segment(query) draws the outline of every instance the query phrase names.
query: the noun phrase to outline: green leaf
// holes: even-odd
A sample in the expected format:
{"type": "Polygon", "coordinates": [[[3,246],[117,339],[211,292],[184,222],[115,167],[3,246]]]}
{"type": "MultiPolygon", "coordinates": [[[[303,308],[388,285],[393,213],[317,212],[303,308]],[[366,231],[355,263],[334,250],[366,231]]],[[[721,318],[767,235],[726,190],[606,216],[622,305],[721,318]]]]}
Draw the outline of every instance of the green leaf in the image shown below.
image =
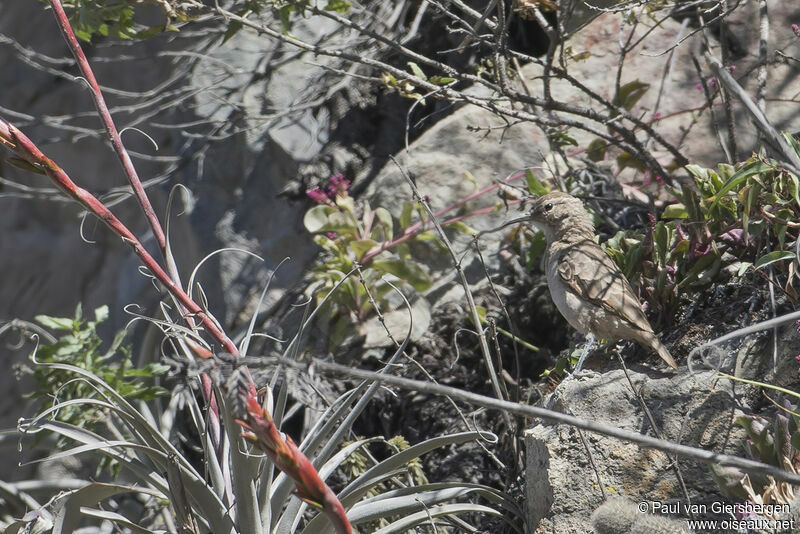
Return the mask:
{"type": "Polygon", "coordinates": [[[782,134],[796,154],[800,157],[800,144],[796,138],[790,132],[785,132],[782,134]]]}
{"type": "Polygon", "coordinates": [[[391,239],[393,235],[393,220],[391,215],[389,211],[383,207],[379,207],[375,209],[375,215],[380,224],[383,228],[385,232],[387,239],[391,239]]]}
{"type": "Polygon", "coordinates": [[[589,145],[587,149],[587,155],[589,159],[596,162],[604,160],[608,147],[608,141],[599,138],[592,141],[589,145]]]}
{"type": "Polygon", "coordinates": [[[225,43],[235,35],[243,28],[243,24],[241,22],[233,20],[228,21],[228,26],[222,40],[221,44],[225,43]]]}
{"type": "Polygon", "coordinates": [[[638,101],[642,98],[649,88],[650,84],[636,80],[621,86],[613,101],[614,105],[622,107],[629,111],[633,108],[638,101]]]}
{"type": "Polygon", "coordinates": [[[671,204],[665,207],[664,211],[662,214],[662,219],[685,219],[689,217],[689,214],[686,207],[681,203],[674,203],[676,204],[671,204]]]}
{"type": "Polygon", "coordinates": [[[60,318],[44,315],[35,315],[35,320],[44,326],[51,329],[58,330],[72,330],[75,325],[74,319],[68,318],[60,318]]]}
{"type": "Polygon", "coordinates": [[[107,305],[102,305],[94,310],[95,322],[97,323],[101,323],[107,320],[109,316],[109,309],[107,305]]]}
{"type": "Polygon", "coordinates": [[[347,12],[351,6],[351,4],[349,1],[341,0],[329,0],[323,10],[336,12],[343,13],[347,12]]]}
{"type": "Polygon", "coordinates": [[[447,225],[447,226],[467,235],[472,236],[476,235],[477,231],[461,221],[457,221],[447,225]]]}
{"type": "Polygon", "coordinates": [[[738,262],[733,265],[737,265],[737,269],[736,276],[739,277],[743,276],[747,271],[753,264],[750,262],[738,262]]]}
{"type": "Polygon", "coordinates": [[[408,283],[418,291],[423,291],[429,288],[431,284],[430,276],[424,271],[420,265],[415,262],[398,258],[386,258],[384,259],[376,259],[369,265],[374,269],[391,274],[408,283]]]}
{"type": "Polygon", "coordinates": [[[799,209],[800,207],[800,181],[798,181],[798,177],[792,172],[788,172],[789,180],[790,180],[789,185],[791,195],[799,209]]]}
{"type": "MultiPolygon", "coordinates": [[[[713,270],[715,263],[719,261],[719,255],[713,252],[710,252],[697,260],[689,271],[686,276],[678,285],[680,289],[698,279],[707,271],[713,270]]],[[[703,279],[708,280],[707,276],[703,279]]]]}
{"type": "Polygon", "coordinates": [[[414,76],[423,80],[427,80],[427,77],[421,69],[416,63],[412,62],[407,62],[407,63],[411,70],[414,76]]]}
{"type": "Polygon", "coordinates": [[[331,232],[342,233],[349,236],[355,235],[357,229],[353,220],[344,213],[331,206],[319,205],[313,207],[307,211],[304,217],[304,225],[310,233],[331,232]]]}
{"type": "Polygon", "coordinates": [[[29,163],[28,161],[21,158],[15,157],[8,157],[5,161],[11,165],[26,171],[31,172],[42,175],[46,174],[43,167],[29,163]]]}
{"type": "Polygon", "coordinates": [[[364,239],[366,240],[361,240],[350,242],[349,246],[356,256],[356,259],[360,261],[366,253],[376,247],[378,244],[377,242],[371,239],[364,239]]]}
{"type": "Polygon", "coordinates": [[[653,252],[653,258],[655,263],[660,267],[664,267],[667,260],[668,234],[667,229],[663,222],[656,223],[653,233],[653,243],[654,247],[653,252]]]}
{"type": "Polygon", "coordinates": [[[623,272],[626,278],[630,280],[640,271],[640,269],[646,250],[640,243],[631,247],[625,254],[624,259],[623,272]]]}
{"type": "Polygon", "coordinates": [[[766,266],[776,262],[795,258],[795,253],[788,251],[774,251],[765,255],[758,259],[754,266],[755,269],[760,269],[766,266]]]}
{"type": "Polygon", "coordinates": [[[644,171],[646,169],[646,165],[640,160],[627,152],[623,151],[617,156],[616,160],[620,170],[627,168],[633,168],[640,171],[644,171]]]}
{"type": "Polygon", "coordinates": [[[689,240],[684,239],[678,242],[672,250],[672,257],[679,257],[685,254],[689,249],[690,245],[689,240]]]}
{"type": "Polygon", "coordinates": [[[538,196],[546,195],[549,191],[539,180],[530,168],[525,171],[526,180],[528,191],[532,194],[538,196]]]}
{"type": "Polygon", "coordinates": [[[739,186],[749,177],[755,175],[772,170],[772,167],[758,160],[751,160],[739,169],[716,193],[713,198],[712,206],[716,206],[719,201],[726,193],[739,186]]]}
{"type": "Polygon", "coordinates": [[[305,215],[303,220],[306,230],[311,233],[319,233],[328,221],[328,216],[335,211],[333,207],[322,205],[317,205],[308,210],[305,215]]]}
{"type": "Polygon", "coordinates": [[[693,164],[689,164],[685,166],[686,170],[696,178],[694,179],[704,182],[708,181],[708,174],[709,170],[701,166],[693,164]]]}
{"type": "Polygon", "coordinates": [[[446,77],[435,75],[430,77],[429,81],[435,85],[444,86],[453,83],[457,81],[457,79],[450,77],[446,77]]]}
{"type": "Polygon", "coordinates": [[[335,201],[336,205],[340,208],[351,213],[355,213],[355,202],[353,198],[348,195],[337,195],[335,201]]]}
{"type": "Polygon", "coordinates": [[[697,194],[694,190],[687,188],[689,187],[682,186],[682,193],[683,203],[689,216],[688,218],[694,221],[704,221],[706,218],[705,213],[702,208],[697,194]]]}
{"type": "Polygon", "coordinates": [[[403,206],[402,212],[399,219],[400,225],[404,230],[411,226],[412,222],[412,215],[414,211],[415,203],[406,202],[403,206]]]}

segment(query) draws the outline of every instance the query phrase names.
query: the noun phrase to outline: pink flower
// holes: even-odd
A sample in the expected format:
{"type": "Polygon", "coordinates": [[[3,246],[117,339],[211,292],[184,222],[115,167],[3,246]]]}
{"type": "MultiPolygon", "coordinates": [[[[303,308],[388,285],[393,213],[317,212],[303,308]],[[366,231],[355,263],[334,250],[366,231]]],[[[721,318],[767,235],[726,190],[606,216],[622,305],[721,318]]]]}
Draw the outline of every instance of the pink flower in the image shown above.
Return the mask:
{"type": "MultiPolygon", "coordinates": [[[[707,87],[710,89],[714,89],[717,87],[718,83],[717,79],[713,77],[706,80],[707,87]]],[[[697,90],[703,90],[703,86],[702,82],[697,84],[693,87],[697,90]]]]}
{"type": "Polygon", "coordinates": [[[657,111],[653,113],[652,118],[653,120],[657,120],[661,119],[663,115],[659,112],[657,111]]]}
{"type": "Polygon", "coordinates": [[[800,27],[796,24],[792,24],[791,28],[797,37],[800,37],[800,27]]]}
{"type": "Polygon", "coordinates": [[[346,196],[351,182],[345,179],[341,173],[332,176],[329,180],[329,184],[327,190],[329,199],[333,199],[337,196],[346,196]]]}
{"type": "Polygon", "coordinates": [[[326,237],[331,240],[335,240],[338,236],[339,235],[335,232],[326,232],[326,237]]]}
{"type": "Polygon", "coordinates": [[[327,194],[323,191],[321,187],[315,186],[314,188],[306,190],[306,195],[313,200],[316,204],[331,204],[330,200],[327,194]]]}

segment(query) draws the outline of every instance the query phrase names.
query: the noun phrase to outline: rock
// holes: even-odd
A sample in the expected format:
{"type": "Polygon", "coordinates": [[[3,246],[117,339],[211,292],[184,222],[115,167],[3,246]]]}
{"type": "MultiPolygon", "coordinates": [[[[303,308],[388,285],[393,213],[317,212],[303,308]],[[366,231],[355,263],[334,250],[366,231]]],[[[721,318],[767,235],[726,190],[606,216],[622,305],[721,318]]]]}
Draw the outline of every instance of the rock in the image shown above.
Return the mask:
{"type": "MultiPolygon", "coordinates": [[[[706,101],[704,93],[697,85],[700,81],[690,55],[697,49],[699,34],[689,37],[696,27],[668,18],[657,27],[645,22],[637,25],[629,42],[638,42],[638,46],[627,53],[620,75],[620,86],[638,82],[647,85],[643,96],[630,110],[631,114],[653,125],[654,129],[683,153],[691,163],[713,167],[726,159],[708,110],[699,113],[706,101]],[[646,34],[648,38],[637,41],[646,34]]],[[[614,99],[620,55],[620,39],[627,40],[632,27],[619,13],[606,12],[593,19],[570,38],[569,44],[573,57],[587,52],[590,58],[581,60],[568,59],[568,72],[583,84],[610,101],[614,99]]],[[[767,83],[767,115],[777,129],[793,132],[800,129],[800,122],[794,88],[800,72],[795,65],[788,64],[774,51],[784,50],[797,40],[791,29],[791,23],[800,19],[800,7],[794,3],[784,2],[769,6],[770,28],[769,42],[770,60],[767,83]]],[[[729,38],[734,42],[731,64],[734,75],[750,94],[754,96],[757,82],[758,38],[758,3],[743,6],[727,18],[729,38]]],[[[733,102],[737,140],[737,157],[747,158],[756,148],[756,130],[742,104],[733,102]]],[[[566,81],[554,77],[551,82],[552,92],[559,101],[602,110],[598,103],[566,81]]],[[[542,67],[530,63],[522,68],[533,96],[543,95],[542,67]]],[[[586,147],[597,137],[573,126],[568,132],[578,141],[578,147],[586,147]]],[[[727,145],[727,129],[724,112],[718,96],[714,110],[721,134],[727,145]]],[[[665,166],[673,158],[658,142],[650,145],[651,153],[665,166]]],[[[561,117],[571,117],[605,131],[605,126],[561,112],[561,117]]],[[[709,83],[714,84],[701,56],[700,62],[709,83]]],[[[575,17],[582,21],[586,14],[578,12],[575,17]]],[[[616,157],[620,151],[612,149],[611,156],[616,157]]],[[[719,56],[719,47],[712,52],[719,56]]]]}
{"type": "Polygon", "coordinates": [[[626,499],[614,497],[609,499],[595,510],[591,517],[592,526],[596,534],[687,534],[691,533],[685,521],[672,520],[662,516],[652,514],[648,512],[642,512],[637,508],[637,504],[626,499]]]}
{"type": "MultiPolygon", "coordinates": [[[[584,432],[597,472],[593,469],[578,431],[574,427],[541,423],[526,432],[527,468],[527,494],[529,525],[542,533],[590,532],[594,521],[590,517],[608,496],[623,495],[636,503],[647,501],[685,501],[667,455],[659,451],[643,448],[598,434],[584,432]]],[[[730,405],[730,383],[711,372],[652,378],[642,371],[629,370],[633,382],[641,392],[664,439],[725,453],[739,454],[745,432],[732,424],[730,405]]],[[[561,411],[627,430],[654,435],[622,371],[615,370],[587,379],[576,379],[564,384],[561,411]]],[[[679,458],[678,463],[693,503],[719,501],[719,491],[706,465],[689,459],[679,458]]],[[[631,515],[626,525],[632,525],[636,519],[631,515]]],[[[613,532],[599,528],[597,532],[613,532]]],[[[615,520],[624,522],[624,515],[615,520]]]]}
{"type": "MultiPolygon", "coordinates": [[[[524,169],[540,166],[547,150],[547,141],[542,131],[532,124],[516,124],[505,129],[501,121],[485,110],[468,104],[440,121],[423,134],[397,157],[398,164],[413,177],[420,193],[428,198],[434,213],[516,173],[522,178],[524,169]]],[[[383,206],[395,216],[399,216],[405,203],[413,201],[412,192],[396,163],[390,162],[379,172],[364,194],[373,207],[383,206]]],[[[463,290],[454,272],[452,260],[448,254],[440,252],[429,254],[423,253],[420,260],[431,269],[435,284],[428,297],[439,303],[463,299],[463,290]]],[[[470,201],[463,206],[439,217],[440,223],[449,217],[467,214],[473,210],[495,206],[498,210],[462,221],[472,229],[480,231],[498,227],[504,220],[520,215],[517,210],[506,210],[493,190],[470,201]]],[[[470,248],[471,236],[458,232],[448,232],[456,255],[463,260],[462,266],[471,284],[484,280],[485,271],[475,253],[463,254],[470,248]]],[[[499,259],[496,254],[504,237],[504,231],[481,235],[480,242],[481,248],[485,253],[483,258],[491,272],[499,266],[499,259]]],[[[517,180],[514,184],[524,187],[524,180],[517,180]]]]}

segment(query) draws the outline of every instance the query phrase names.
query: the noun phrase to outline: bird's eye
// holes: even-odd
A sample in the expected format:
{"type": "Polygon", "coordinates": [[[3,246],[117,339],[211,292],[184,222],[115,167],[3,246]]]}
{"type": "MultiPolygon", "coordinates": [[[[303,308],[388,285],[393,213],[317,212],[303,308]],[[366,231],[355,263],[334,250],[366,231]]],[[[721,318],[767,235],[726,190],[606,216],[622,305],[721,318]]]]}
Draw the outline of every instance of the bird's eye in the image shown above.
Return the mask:
{"type": "Polygon", "coordinates": [[[551,203],[547,203],[544,207],[544,211],[549,211],[553,208],[553,204],[551,203]]]}

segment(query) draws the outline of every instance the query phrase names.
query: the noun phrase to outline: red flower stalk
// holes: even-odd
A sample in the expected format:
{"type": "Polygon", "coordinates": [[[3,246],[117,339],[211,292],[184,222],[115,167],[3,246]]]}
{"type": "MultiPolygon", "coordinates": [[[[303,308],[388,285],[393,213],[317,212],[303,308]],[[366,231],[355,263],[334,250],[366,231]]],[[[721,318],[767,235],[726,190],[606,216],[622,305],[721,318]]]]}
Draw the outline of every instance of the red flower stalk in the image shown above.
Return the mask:
{"type": "Polygon", "coordinates": [[[270,414],[260,406],[255,392],[251,388],[250,391],[240,390],[239,394],[244,396],[245,404],[245,420],[236,421],[247,430],[242,435],[263,451],[280,470],[286,473],[295,481],[297,497],[318,508],[328,516],[338,534],[352,534],[352,530],[341,503],[333,492],[321,478],[309,460],[298,448],[289,436],[282,437],[270,414]]]}

